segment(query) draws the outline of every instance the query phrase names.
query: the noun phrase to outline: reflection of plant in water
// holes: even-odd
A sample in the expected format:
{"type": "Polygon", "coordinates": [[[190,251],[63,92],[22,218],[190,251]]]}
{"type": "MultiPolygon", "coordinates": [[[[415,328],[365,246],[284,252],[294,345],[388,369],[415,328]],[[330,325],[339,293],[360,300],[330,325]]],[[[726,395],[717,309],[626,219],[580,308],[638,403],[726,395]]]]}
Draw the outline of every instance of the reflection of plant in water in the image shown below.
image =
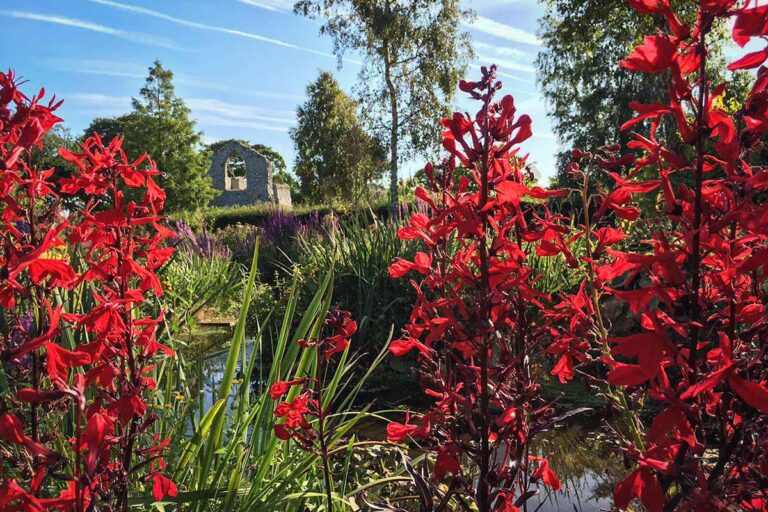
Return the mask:
{"type": "MultiPolygon", "coordinates": [[[[557,428],[541,436],[537,440],[535,449],[536,453],[547,457],[553,469],[561,479],[563,490],[558,498],[550,496],[550,499],[559,500],[563,498],[572,502],[593,501],[611,497],[614,485],[625,475],[626,471],[603,435],[590,425],[578,423],[557,428]]],[[[563,510],[571,510],[568,506],[563,510]]]]}

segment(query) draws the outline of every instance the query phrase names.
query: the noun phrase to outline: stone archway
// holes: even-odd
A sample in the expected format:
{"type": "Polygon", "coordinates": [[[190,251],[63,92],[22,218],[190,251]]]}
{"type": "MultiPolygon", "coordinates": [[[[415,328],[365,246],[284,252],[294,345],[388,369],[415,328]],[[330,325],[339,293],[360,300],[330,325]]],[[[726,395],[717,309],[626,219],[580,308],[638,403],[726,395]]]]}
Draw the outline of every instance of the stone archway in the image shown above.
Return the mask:
{"type": "Polygon", "coordinates": [[[284,184],[273,184],[272,179],[272,166],[268,159],[252,148],[235,139],[223,145],[213,156],[209,175],[215,189],[221,192],[220,196],[213,200],[212,206],[221,206],[250,205],[260,202],[267,202],[287,207],[291,206],[290,190],[284,184]]]}
{"type": "Polygon", "coordinates": [[[226,159],[224,166],[224,172],[225,176],[224,181],[225,185],[223,190],[227,191],[239,191],[248,189],[247,174],[247,167],[244,158],[238,152],[234,152],[226,159]]]}

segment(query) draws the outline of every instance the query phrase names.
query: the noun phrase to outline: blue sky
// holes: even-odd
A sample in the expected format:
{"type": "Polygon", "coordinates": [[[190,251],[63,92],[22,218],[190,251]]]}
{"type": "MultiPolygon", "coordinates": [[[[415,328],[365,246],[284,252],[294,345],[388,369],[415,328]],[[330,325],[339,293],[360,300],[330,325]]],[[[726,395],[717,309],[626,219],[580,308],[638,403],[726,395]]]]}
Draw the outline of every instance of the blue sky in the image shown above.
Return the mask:
{"type": "MultiPolygon", "coordinates": [[[[0,16],[4,29],[0,38],[0,61],[4,68],[12,67],[31,82],[25,88],[30,92],[42,86],[66,100],[60,112],[67,126],[78,135],[94,117],[115,116],[130,110],[130,98],[137,95],[150,64],[157,58],[175,73],[176,92],[185,99],[207,142],[230,138],[240,138],[274,147],[292,164],[295,155],[288,131],[295,123],[295,107],[304,100],[305,86],[323,70],[332,70],[345,90],[351,92],[360,67],[354,53],[347,56],[342,68],[338,70],[330,39],[319,35],[317,23],[291,14],[292,0],[32,0],[0,3],[0,16]]],[[[537,91],[533,62],[540,45],[535,33],[542,8],[533,0],[465,0],[465,6],[474,9],[478,16],[474,23],[465,27],[472,36],[478,58],[469,71],[469,78],[477,78],[480,64],[498,63],[506,91],[514,95],[519,112],[532,115],[534,135],[524,146],[545,179],[554,173],[554,157],[559,148],[545,111],[544,100],[537,91]]],[[[406,163],[406,173],[412,173],[422,162],[406,163]]],[[[477,108],[460,98],[458,108],[477,108]]]]}

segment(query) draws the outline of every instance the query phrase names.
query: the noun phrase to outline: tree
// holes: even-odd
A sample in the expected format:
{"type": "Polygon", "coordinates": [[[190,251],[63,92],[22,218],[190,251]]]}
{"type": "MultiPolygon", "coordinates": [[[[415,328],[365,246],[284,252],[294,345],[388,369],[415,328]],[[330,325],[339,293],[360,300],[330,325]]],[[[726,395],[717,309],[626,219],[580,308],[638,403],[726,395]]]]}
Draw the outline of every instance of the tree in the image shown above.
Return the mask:
{"type": "Polygon", "coordinates": [[[145,152],[151,156],[163,174],[157,182],[166,190],[167,198],[166,206],[169,211],[194,210],[206,206],[216,193],[207,174],[209,163],[209,155],[202,145],[202,133],[195,130],[195,123],[190,117],[190,111],[182,99],[176,96],[173,84],[173,73],[163,67],[159,61],[155,61],[149,70],[145,85],[139,92],[139,97],[132,100],[132,112],[112,119],[97,118],[86,131],[87,135],[99,130],[108,142],[114,135],[122,135],[126,137],[124,148],[129,157],[136,158],[145,152]]]}
{"type": "MultiPolygon", "coordinates": [[[[621,124],[633,115],[628,102],[649,103],[665,96],[668,90],[663,75],[635,74],[619,67],[619,63],[629,51],[642,41],[644,35],[651,33],[664,21],[662,15],[645,16],[622,4],[600,0],[545,0],[547,12],[540,21],[543,46],[537,58],[540,85],[547,100],[555,132],[566,148],[592,149],[618,142],[624,147],[629,140],[629,133],[618,130],[621,124]]],[[[684,21],[695,21],[697,3],[678,2],[681,8],[675,10],[684,21]]],[[[560,153],[558,179],[563,185],[570,184],[567,169],[570,152],[560,153]]],[[[714,73],[722,76],[725,66],[723,59],[717,54],[709,61],[714,73]]],[[[723,41],[728,36],[721,22],[715,35],[716,41],[723,41]]],[[[660,126],[660,136],[670,133],[670,125],[666,122],[660,126]]]]}
{"type": "Polygon", "coordinates": [[[41,147],[37,147],[31,148],[30,153],[31,163],[36,166],[41,170],[51,168],[55,168],[55,176],[60,177],[69,177],[76,167],[71,163],[63,159],[59,154],[59,148],[65,148],[72,151],[77,150],[77,139],[72,134],[71,130],[61,125],[56,125],[49,131],[43,135],[41,147]]]}
{"type": "Polygon", "coordinates": [[[364,107],[364,121],[390,149],[390,191],[393,207],[398,204],[398,176],[400,162],[438,146],[440,133],[439,120],[446,115],[455,91],[455,84],[463,73],[472,54],[469,36],[459,30],[460,20],[471,16],[471,12],[460,9],[460,0],[414,0],[407,2],[395,0],[299,0],[294,7],[295,13],[325,20],[320,33],[330,35],[334,41],[334,51],[340,62],[345,51],[352,50],[363,54],[365,58],[356,92],[359,101],[364,107]]]}
{"type": "Polygon", "coordinates": [[[315,201],[330,201],[341,199],[357,202],[365,196],[371,183],[381,177],[386,167],[386,152],[380,141],[367,133],[356,116],[357,103],[343,92],[330,72],[322,72],[316,81],[307,86],[308,100],[297,109],[297,126],[291,133],[297,152],[295,171],[300,181],[300,190],[305,199],[315,201]]]}
{"type": "Polygon", "coordinates": [[[95,118],[84,132],[82,139],[86,139],[96,133],[106,141],[110,141],[117,136],[125,136],[130,129],[130,126],[136,123],[135,114],[131,113],[111,118],[95,118]]]}

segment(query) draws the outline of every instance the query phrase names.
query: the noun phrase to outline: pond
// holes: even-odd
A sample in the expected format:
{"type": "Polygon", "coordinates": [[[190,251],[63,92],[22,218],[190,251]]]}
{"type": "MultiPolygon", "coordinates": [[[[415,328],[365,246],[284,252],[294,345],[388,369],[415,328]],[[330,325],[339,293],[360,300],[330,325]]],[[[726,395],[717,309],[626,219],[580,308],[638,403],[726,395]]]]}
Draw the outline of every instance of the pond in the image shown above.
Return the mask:
{"type": "MultiPolygon", "coordinates": [[[[561,480],[562,490],[558,492],[544,492],[528,501],[527,512],[598,512],[612,509],[612,489],[625,473],[620,461],[609,449],[599,432],[599,420],[577,417],[541,436],[536,443],[535,449],[536,455],[548,458],[552,468],[561,480]]],[[[209,354],[202,359],[202,370],[205,411],[213,405],[224,370],[228,353],[226,350],[209,354]]],[[[360,426],[358,434],[369,439],[380,440],[385,438],[385,425],[380,422],[366,422],[360,426]]],[[[246,357],[250,358],[254,346],[253,342],[246,342],[246,357]]],[[[254,379],[259,379],[260,369],[256,367],[254,379]]]]}
{"type": "MultiPolygon", "coordinates": [[[[218,351],[204,355],[201,360],[201,374],[203,386],[203,398],[204,410],[208,410],[215,403],[224,374],[227,359],[229,352],[228,350],[218,350],[218,351]]],[[[245,360],[247,361],[251,358],[255,344],[252,340],[245,340],[245,360]]],[[[262,365],[257,362],[253,377],[260,382],[261,370],[269,371],[262,365]]],[[[241,353],[236,372],[235,379],[239,381],[242,377],[242,370],[241,365],[243,357],[241,353]]]]}
{"type": "MultiPolygon", "coordinates": [[[[543,486],[539,487],[541,494],[530,499],[526,508],[520,508],[524,512],[599,512],[613,509],[612,491],[615,485],[625,474],[621,461],[609,448],[599,433],[599,421],[593,418],[572,419],[570,422],[557,427],[538,438],[534,446],[534,455],[547,458],[552,468],[561,480],[562,490],[558,492],[549,491],[543,486]]],[[[385,438],[385,425],[381,422],[363,422],[358,433],[365,438],[379,440],[385,438]]]]}
{"type": "Polygon", "coordinates": [[[596,512],[612,509],[612,489],[625,473],[618,456],[611,452],[599,433],[599,423],[594,420],[582,420],[558,427],[544,436],[537,442],[536,451],[540,455],[548,458],[552,468],[560,478],[563,487],[561,491],[542,495],[530,501],[528,511],[537,510],[537,506],[543,502],[539,512],[596,512]]]}

